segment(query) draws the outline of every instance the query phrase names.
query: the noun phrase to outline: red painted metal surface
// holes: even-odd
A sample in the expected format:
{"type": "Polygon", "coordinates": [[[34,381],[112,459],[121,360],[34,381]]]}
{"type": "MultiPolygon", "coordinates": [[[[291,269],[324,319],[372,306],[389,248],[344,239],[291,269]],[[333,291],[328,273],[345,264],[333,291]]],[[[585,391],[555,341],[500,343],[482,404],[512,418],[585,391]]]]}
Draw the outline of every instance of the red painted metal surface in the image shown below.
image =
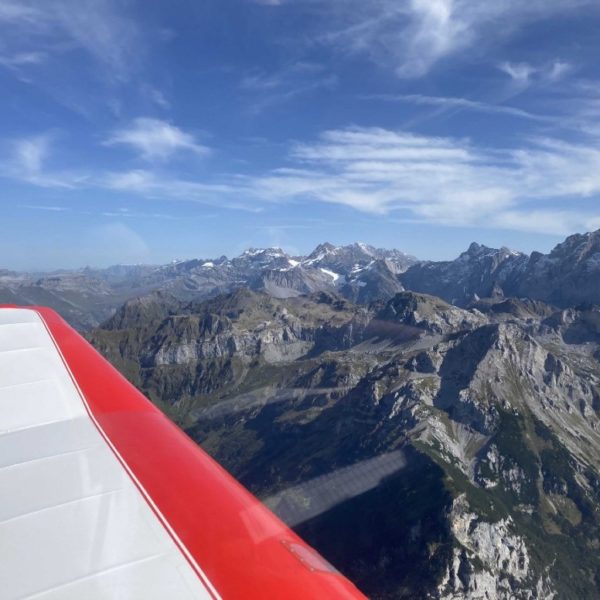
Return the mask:
{"type": "Polygon", "coordinates": [[[222,599],[352,599],[365,598],[354,585],[335,570],[201,449],[133,386],[51,309],[37,307],[86,403],[91,416],[154,510],[200,577],[208,579],[222,599]]]}

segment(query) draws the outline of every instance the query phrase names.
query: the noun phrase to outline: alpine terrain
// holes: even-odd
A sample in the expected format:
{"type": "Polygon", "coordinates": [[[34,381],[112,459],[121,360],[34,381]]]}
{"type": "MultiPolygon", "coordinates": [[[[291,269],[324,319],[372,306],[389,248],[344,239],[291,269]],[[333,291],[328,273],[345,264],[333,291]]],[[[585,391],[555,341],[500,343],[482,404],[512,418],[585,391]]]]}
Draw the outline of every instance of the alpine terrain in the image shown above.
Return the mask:
{"type": "Polygon", "coordinates": [[[291,257],[279,248],[251,249],[234,258],[198,259],[178,261],[165,265],[118,265],[104,269],[85,268],[77,271],[60,271],[52,273],[18,273],[0,269],[0,302],[49,306],[60,312],[71,324],[80,329],[88,329],[98,325],[111,316],[120,305],[128,299],[158,290],[165,291],[181,300],[204,299],[232,291],[241,286],[264,290],[276,297],[289,297],[321,290],[339,290],[342,295],[361,302],[390,297],[403,288],[396,276],[418,260],[396,250],[377,249],[362,243],[339,247],[327,243],[319,245],[309,256],[291,257]]]}
{"type": "MultiPolygon", "coordinates": [[[[338,248],[324,243],[307,257],[291,258],[278,250],[250,251],[238,258],[194,265],[193,274],[209,268],[215,274],[209,298],[181,292],[190,277],[171,278],[167,286],[126,302],[107,321],[87,334],[90,342],[227,469],[372,598],[474,599],[600,599],[600,256],[600,232],[570,237],[547,255],[495,250],[474,244],[454,262],[419,263],[400,253],[386,253],[358,245],[338,248]]],[[[184,268],[179,264],[142,273],[139,281],[184,268]]]]}

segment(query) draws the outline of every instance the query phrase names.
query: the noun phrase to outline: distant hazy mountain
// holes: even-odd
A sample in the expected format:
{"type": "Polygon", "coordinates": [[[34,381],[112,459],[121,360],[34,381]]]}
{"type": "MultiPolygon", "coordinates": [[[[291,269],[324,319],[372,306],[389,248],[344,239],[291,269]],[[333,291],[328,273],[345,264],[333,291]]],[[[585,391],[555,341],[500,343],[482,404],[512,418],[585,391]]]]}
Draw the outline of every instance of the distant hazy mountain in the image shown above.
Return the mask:
{"type": "Polygon", "coordinates": [[[458,306],[466,307],[485,299],[512,297],[540,300],[561,307],[577,306],[583,303],[600,303],[600,231],[571,236],[547,255],[535,252],[530,256],[504,248],[494,249],[474,243],[454,261],[422,262],[397,250],[379,249],[359,243],[339,247],[325,242],[307,256],[290,256],[279,248],[251,249],[234,258],[193,259],[159,266],[136,265],[43,274],[31,274],[0,271],[0,302],[24,304],[44,304],[55,308],[79,329],[87,329],[105,321],[127,299],[161,291],[183,301],[198,301],[229,292],[241,287],[264,291],[277,298],[287,298],[323,291],[333,292],[361,305],[388,299],[404,289],[431,294],[458,306]]]}
{"type": "Polygon", "coordinates": [[[330,244],[322,244],[307,257],[291,257],[278,248],[250,249],[235,258],[198,259],[182,261],[160,266],[134,265],[118,265],[103,269],[86,268],[78,271],[61,271],[49,274],[34,274],[0,271],[0,302],[52,306],[78,328],[85,329],[98,325],[113,314],[117,307],[130,298],[145,295],[153,291],[161,291],[181,300],[197,300],[209,298],[242,287],[266,291],[276,297],[287,297],[344,287],[342,293],[356,300],[386,299],[403,288],[395,276],[417,260],[396,250],[377,249],[364,244],[336,247],[330,244]]]}

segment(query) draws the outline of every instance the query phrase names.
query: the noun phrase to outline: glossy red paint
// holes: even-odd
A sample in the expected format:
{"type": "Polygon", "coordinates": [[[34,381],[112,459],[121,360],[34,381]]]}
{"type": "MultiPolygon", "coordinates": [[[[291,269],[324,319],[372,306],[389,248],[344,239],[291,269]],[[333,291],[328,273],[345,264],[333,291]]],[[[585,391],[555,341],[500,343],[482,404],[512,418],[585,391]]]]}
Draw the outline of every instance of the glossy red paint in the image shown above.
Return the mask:
{"type": "Polygon", "coordinates": [[[55,342],[98,428],[127,470],[194,569],[209,588],[212,583],[214,598],[233,599],[365,599],[355,586],[340,574],[202,450],[133,386],[52,310],[36,307],[55,342]]]}

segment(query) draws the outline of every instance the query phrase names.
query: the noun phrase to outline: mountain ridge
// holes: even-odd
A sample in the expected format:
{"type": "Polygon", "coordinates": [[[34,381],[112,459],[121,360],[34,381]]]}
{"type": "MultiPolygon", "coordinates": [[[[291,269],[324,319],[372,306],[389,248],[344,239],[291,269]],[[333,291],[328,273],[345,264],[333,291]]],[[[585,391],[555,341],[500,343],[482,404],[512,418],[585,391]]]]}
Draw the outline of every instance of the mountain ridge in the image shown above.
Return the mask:
{"type": "Polygon", "coordinates": [[[133,297],[145,295],[154,291],[162,291],[182,300],[202,300],[232,291],[237,287],[264,290],[275,297],[285,298],[323,291],[334,291],[352,301],[365,305],[380,300],[387,300],[405,289],[437,296],[455,305],[465,307],[478,303],[481,299],[530,298],[565,308],[580,304],[600,302],[600,231],[569,236],[548,254],[534,252],[529,255],[506,248],[491,248],[474,242],[453,261],[421,261],[398,250],[388,250],[357,242],[346,246],[335,246],[327,242],[320,244],[307,256],[293,256],[278,248],[249,249],[234,258],[192,259],[161,265],[117,265],[103,269],[84,269],[43,274],[0,271],[0,301],[21,304],[44,304],[56,309],[79,329],[89,329],[109,318],[123,302],[133,297]]]}

